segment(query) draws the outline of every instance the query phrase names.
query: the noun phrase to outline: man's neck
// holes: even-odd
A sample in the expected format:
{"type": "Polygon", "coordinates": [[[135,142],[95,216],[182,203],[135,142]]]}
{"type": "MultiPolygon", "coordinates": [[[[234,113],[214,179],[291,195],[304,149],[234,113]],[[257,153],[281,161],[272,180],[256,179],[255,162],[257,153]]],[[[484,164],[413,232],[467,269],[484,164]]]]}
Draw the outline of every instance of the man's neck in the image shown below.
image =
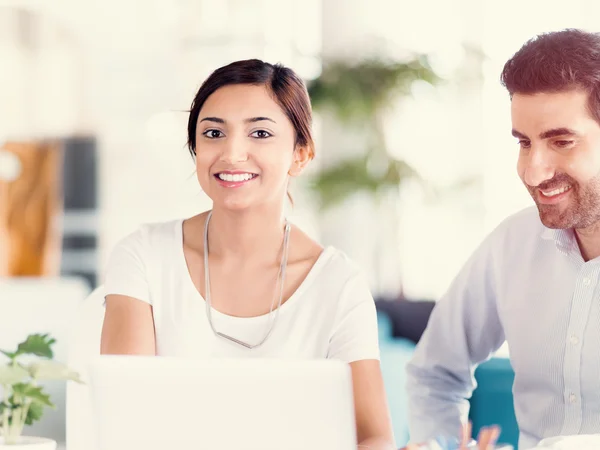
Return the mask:
{"type": "Polygon", "coordinates": [[[582,257],[586,262],[594,259],[600,256],[600,223],[597,223],[585,229],[576,229],[575,233],[582,257]]]}

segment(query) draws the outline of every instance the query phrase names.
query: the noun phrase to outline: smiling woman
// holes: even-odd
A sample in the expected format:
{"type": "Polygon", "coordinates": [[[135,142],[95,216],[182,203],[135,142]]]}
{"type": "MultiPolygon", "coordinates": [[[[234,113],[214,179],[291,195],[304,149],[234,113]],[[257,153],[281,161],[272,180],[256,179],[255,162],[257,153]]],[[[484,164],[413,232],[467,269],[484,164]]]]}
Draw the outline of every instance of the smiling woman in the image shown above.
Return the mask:
{"type": "MultiPolygon", "coordinates": [[[[311,105],[304,83],[291,69],[257,60],[235,62],[217,70],[203,83],[193,101],[188,122],[188,146],[195,161],[198,183],[213,202],[212,209],[189,218],[144,226],[121,241],[113,252],[105,275],[106,311],[102,337],[102,353],[107,354],[140,354],[193,357],[271,357],[297,359],[331,358],[349,363],[352,373],[356,419],[357,441],[374,450],[395,448],[379,362],[377,323],[374,302],[363,274],[347,256],[333,247],[324,248],[285,218],[283,213],[288,184],[291,178],[299,176],[314,156],[311,105]]],[[[248,443],[248,447],[260,447],[259,443],[248,443]]]]}
{"type": "MultiPolygon", "coordinates": [[[[294,149],[301,151],[302,160],[297,161],[298,166],[289,174],[293,176],[298,175],[305,163],[314,158],[315,153],[311,130],[312,116],[309,97],[303,82],[291,69],[278,65],[268,65],[256,60],[248,60],[229,65],[215,71],[198,92],[192,104],[188,125],[188,146],[193,157],[197,157],[197,146],[208,139],[224,138],[238,130],[232,130],[236,123],[227,123],[223,118],[209,115],[210,108],[223,97],[237,96],[246,97],[247,104],[261,106],[265,115],[238,117],[238,123],[254,130],[247,136],[256,140],[270,139],[272,145],[281,145],[283,139],[292,137],[293,141],[286,143],[290,154],[281,156],[290,156],[294,149]],[[292,135],[279,136],[283,122],[293,124],[292,135]],[[201,133],[197,133],[198,126],[202,129],[201,133]],[[269,126],[276,128],[277,134],[269,126]],[[200,118],[201,109],[204,116],[200,118]],[[266,114],[270,110],[272,115],[266,114]]],[[[233,182],[230,176],[243,175],[225,171],[222,181],[233,182]]],[[[200,181],[203,190],[206,186],[200,181]]],[[[253,172],[253,178],[259,175],[253,172]]]]}
{"type": "MultiPolygon", "coordinates": [[[[299,135],[292,125],[294,119],[298,122],[310,120],[310,117],[295,117],[295,110],[290,110],[286,115],[284,102],[276,102],[277,96],[262,85],[229,85],[219,89],[206,99],[198,113],[197,126],[190,147],[194,153],[198,178],[202,188],[214,201],[229,202],[229,207],[249,207],[249,202],[266,200],[272,198],[284,198],[290,176],[297,176],[314,155],[312,138],[299,135]],[[219,188],[237,188],[253,186],[252,190],[223,190],[219,188]],[[222,117],[214,115],[219,110],[222,117]]],[[[190,116],[191,122],[199,109],[195,105],[190,116]]]]}

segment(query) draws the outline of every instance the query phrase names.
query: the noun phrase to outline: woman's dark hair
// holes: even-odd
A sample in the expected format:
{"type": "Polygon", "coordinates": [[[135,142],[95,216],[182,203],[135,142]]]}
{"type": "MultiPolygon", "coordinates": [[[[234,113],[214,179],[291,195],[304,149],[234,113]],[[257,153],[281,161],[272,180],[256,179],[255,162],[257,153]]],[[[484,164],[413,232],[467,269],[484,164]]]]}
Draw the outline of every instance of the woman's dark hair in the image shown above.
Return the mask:
{"type": "Polygon", "coordinates": [[[505,64],[501,76],[501,82],[507,89],[511,97],[515,94],[553,93],[575,89],[582,89],[588,93],[588,108],[591,116],[600,124],[600,33],[588,32],[576,29],[566,29],[560,31],[541,34],[525,43],[517,53],[505,64]]]}
{"type": "Polygon", "coordinates": [[[215,70],[204,82],[199,89],[192,103],[188,123],[188,148],[194,158],[196,151],[196,132],[199,113],[208,97],[221,87],[241,84],[260,85],[265,86],[282,109],[294,127],[296,135],[296,146],[307,147],[309,151],[314,157],[314,143],[312,135],[312,111],[309,96],[304,82],[294,71],[279,64],[270,64],[257,59],[249,59],[235,62],[215,70]]]}

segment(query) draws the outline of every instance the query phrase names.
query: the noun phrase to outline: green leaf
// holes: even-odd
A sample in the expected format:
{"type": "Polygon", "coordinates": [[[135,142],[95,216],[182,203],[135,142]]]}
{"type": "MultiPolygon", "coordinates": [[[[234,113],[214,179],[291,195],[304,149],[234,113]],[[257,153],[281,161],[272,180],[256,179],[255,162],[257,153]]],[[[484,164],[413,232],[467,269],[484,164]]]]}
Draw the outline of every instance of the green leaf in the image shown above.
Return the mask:
{"type": "Polygon", "coordinates": [[[420,179],[415,169],[405,162],[396,160],[388,156],[377,155],[372,152],[371,154],[341,161],[335,165],[319,172],[313,179],[312,188],[319,196],[321,209],[328,209],[341,203],[349,197],[359,192],[366,192],[375,197],[381,192],[387,189],[396,189],[406,180],[410,178],[420,179]]]}
{"type": "Polygon", "coordinates": [[[78,373],[72,370],[64,364],[55,361],[47,360],[42,360],[31,364],[29,367],[29,372],[32,377],[38,380],[57,380],[74,381],[79,383],[83,383],[78,373]]]}
{"type": "Polygon", "coordinates": [[[21,367],[19,366],[8,365],[4,366],[0,366],[0,384],[5,385],[11,385],[25,381],[29,376],[29,372],[21,367]]]}
{"type": "Polygon", "coordinates": [[[13,386],[13,391],[14,395],[18,395],[22,397],[28,398],[33,402],[31,403],[36,403],[54,408],[55,406],[50,400],[49,395],[43,392],[43,387],[39,386],[35,386],[28,384],[20,383],[13,386]]]}
{"type": "Polygon", "coordinates": [[[16,353],[13,353],[2,350],[0,350],[0,353],[4,354],[6,356],[10,359],[12,360],[16,357],[16,353]]]}
{"type": "Polygon", "coordinates": [[[396,100],[396,94],[407,96],[411,95],[412,83],[420,79],[433,85],[442,80],[431,68],[427,56],[423,55],[415,55],[404,61],[388,61],[382,58],[375,57],[355,62],[336,59],[325,61],[321,75],[309,85],[308,90],[314,110],[330,110],[340,121],[348,123],[370,122],[379,112],[392,106],[396,100]]]}
{"type": "Polygon", "coordinates": [[[49,358],[53,357],[52,345],[57,341],[52,338],[50,338],[48,334],[32,334],[23,342],[19,344],[16,355],[31,354],[42,357],[49,358]]]}
{"type": "Polygon", "coordinates": [[[35,422],[40,420],[42,418],[44,410],[44,405],[37,403],[32,403],[29,407],[25,421],[25,425],[31,425],[35,422]]]}
{"type": "Polygon", "coordinates": [[[319,197],[321,209],[327,209],[344,201],[349,197],[359,192],[367,193],[376,201],[382,198],[380,194],[389,189],[397,189],[407,178],[415,178],[423,184],[425,183],[408,163],[394,159],[386,147],[383,119],[390,108],[396,107],[398,100],[411,95],[414,82],[423,81],[433,85],[443,81],[433,70],[426,55],[414,54],[401,61],[388,60],[377,56],[357,61],[349,61],[341,59],[324,60],[322,74],[307,87],[314,111],[328,111],[342,124],[353,129],[360,127],[367,140],[363,155],[356,158],[344,160],[319,172],[311,181],[312,187],[319,197]]]}

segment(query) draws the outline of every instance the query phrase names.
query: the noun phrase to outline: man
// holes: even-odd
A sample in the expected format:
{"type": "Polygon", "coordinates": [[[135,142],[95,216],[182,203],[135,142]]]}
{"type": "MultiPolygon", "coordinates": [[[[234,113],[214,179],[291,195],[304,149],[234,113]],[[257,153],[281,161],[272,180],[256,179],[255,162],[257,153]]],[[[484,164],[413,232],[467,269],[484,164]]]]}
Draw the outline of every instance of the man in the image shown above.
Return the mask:
{"type": "Polygon", "coordinates": [[[468,261],[434,309],[427,328],[408,367],[411,441],[421,442],[438,435],[450,435],[467,419],[469,398],[474,388],[473,372],[476,365],[490,357],[506,340],[509,346],[511,363],[515,371],[514,394],[515,409],[520,431],[519,449],[532,448],[545,437],[600,433],[600,110],[600,35],[573,29],[541,35],[527,42],[505,65],[501,78],[511,97],[512,133],[519,142],[518,173],[537,206],[522,211],[504,221],[488,236],[468,261]]]}

